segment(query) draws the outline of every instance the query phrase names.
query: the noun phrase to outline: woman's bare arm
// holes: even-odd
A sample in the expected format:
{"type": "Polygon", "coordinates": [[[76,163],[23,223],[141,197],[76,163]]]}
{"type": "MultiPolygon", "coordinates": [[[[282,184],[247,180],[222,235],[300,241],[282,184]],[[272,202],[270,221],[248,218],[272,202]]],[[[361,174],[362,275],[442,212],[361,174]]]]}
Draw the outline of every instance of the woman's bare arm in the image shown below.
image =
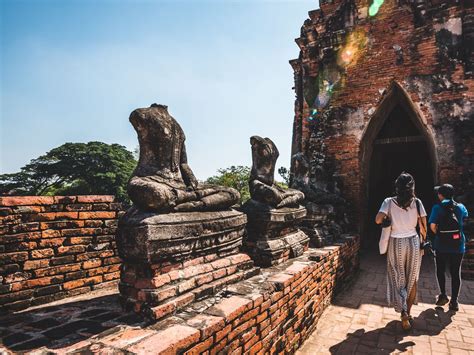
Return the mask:
{"type": "Polygon", "coordinates": [[[375,218],[375,223],[377,224],[381,224],[383,221],[387,216],[388,215],[382,212],[378,212],[375,218]]]}

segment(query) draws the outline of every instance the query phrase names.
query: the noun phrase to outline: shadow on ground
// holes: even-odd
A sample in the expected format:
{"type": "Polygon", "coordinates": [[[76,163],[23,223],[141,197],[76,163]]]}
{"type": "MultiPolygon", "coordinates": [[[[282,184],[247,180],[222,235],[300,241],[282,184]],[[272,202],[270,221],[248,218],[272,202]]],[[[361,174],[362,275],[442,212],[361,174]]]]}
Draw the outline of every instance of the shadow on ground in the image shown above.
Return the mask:
{"type": "Polygon", "coordinates": [[[51,349],[65,348],[109,329],[122,325],[143,326],[147,325],[138,316],[132,313],[125,313],[120,309],[117,293],[109,295],[101,296],[90,299],[76,301],[49,306],[48,305],[14,314],[7,315],[0,317],[0,332],[2,345],[9,350],[17,352],[28,351],[44,347],[51,349]]]}
{"type": "Polygon", "coordinates": [[[332,354],[370,353],[377,349],[377,354],[390,354],[396,351],[402,352],[406,351],[416,343],[411,340],[415,337],[424,335],[431,336],[437,335],[451,323],[454,312],[444,312],[443,308],[437,308],[435,309],[428,309],[420,313],[414,320],[414,329],[407,332],[403,331],[400,321],[391,321],[385,327],[366,332],[363,328],[347,334],[347,338],[343,341],[330,347],[329,350],[332,354]],[[405,337],[410,337],[409,340],[404,341],[405,337]]]}
{"type": "MultiPolygon", "coordinates": [[[[361,263],[361,267],[356,280],[352,283],[357,286],[351,288],[351,292],[345,292],[340,296],[336,296],[332,303],[337,306],[352,308],[358,309],[362,304],[371,304],[386,307],[387,303],[386,290],[387,290],[386,269],[386,255],[379,255],[377,251],[365,250],[360,253],[361,263]]],[[[418,302],[430,304],[434,304],[439,293],[439,288],[436,280],[435,271],[435,264],[433,256],[424,256],[422,262],[418,286],[418,302]]],[[[474,285],[474,281],[462,280],[462,284],[459,296],[459,303],[466,305],[474,305],[474,299],[473,295],[474,285]]],[[[449,297],[451,293],[451,279],[448,271],[446,269],[446,290],[449,297]]]]}

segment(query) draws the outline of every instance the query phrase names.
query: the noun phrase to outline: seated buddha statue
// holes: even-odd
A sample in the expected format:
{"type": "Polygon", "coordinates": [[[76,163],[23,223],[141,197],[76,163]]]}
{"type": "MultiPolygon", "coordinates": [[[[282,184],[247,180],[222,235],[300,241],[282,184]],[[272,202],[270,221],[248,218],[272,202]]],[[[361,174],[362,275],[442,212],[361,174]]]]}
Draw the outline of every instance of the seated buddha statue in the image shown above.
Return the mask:
{"type": "Polygon", "coordinates": [[[211,211],[224,210],[238,202],[240,197],[239,192],[232,188],[198,183],[188,163],[185,145],[185,134],[176,120],[168,113],[167,106],[154,104],[147,108],[140,108],[133,111],[130,116],[130,121],[137,132],[140,147],[140,151],[138,164],[128,184],[128,193],[132,201],[139,209],[164,213],[175,212],[211,211]]]}
{"type": "Polygon", "coordinates": [[[250,175],[249,184],[250,193],[253,200],[266,204],[274,208],[278,208],[297,205],[304,200],[304,194],[298,190],[292,189],[285,189],[274,183],[274,175],[275,165],[280,153],[272,140],[268,138],[264,138],[257,136],[251,136],[250,141],[252,152],[252,159],[253,163],[250,175]]]}

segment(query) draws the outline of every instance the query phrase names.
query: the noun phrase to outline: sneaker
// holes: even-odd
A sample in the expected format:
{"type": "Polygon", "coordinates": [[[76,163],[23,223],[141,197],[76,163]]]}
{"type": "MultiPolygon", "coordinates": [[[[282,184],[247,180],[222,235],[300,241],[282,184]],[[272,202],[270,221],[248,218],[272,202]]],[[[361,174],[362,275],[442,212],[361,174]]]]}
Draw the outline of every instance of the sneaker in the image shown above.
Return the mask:
{"type": "Polygon", "coordinates": [[[450,300],[452,301],[449,304],[449,310],[453,311],[457,311],[459,310],[459,306],[457,301],[450,300]]]}
{"type": "Polygon", "coordinates": [[[444,294],[440,294],[437,299],[436,304],[438,306],[442,306],[446,305],[449,301],[448,297],[444,294]]]}

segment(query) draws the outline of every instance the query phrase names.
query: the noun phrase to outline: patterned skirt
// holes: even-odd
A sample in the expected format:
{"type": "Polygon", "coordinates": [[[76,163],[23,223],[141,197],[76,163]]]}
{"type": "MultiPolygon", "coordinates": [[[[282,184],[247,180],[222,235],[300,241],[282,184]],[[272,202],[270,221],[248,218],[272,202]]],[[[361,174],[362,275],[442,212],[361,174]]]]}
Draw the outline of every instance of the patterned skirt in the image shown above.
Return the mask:
{"type": "MultiPolygon", "coordinates": [[[[387,253],[387,298],[389,306],[393,306],[396,312],[407,311],[407,300],[413,288],[418,281],[421,266],[420,243],[420,239],[418,235],[404,238],[390,238],[387,253]]],[[[415,302],[416,305],[416,297],[415,302]]]]}

